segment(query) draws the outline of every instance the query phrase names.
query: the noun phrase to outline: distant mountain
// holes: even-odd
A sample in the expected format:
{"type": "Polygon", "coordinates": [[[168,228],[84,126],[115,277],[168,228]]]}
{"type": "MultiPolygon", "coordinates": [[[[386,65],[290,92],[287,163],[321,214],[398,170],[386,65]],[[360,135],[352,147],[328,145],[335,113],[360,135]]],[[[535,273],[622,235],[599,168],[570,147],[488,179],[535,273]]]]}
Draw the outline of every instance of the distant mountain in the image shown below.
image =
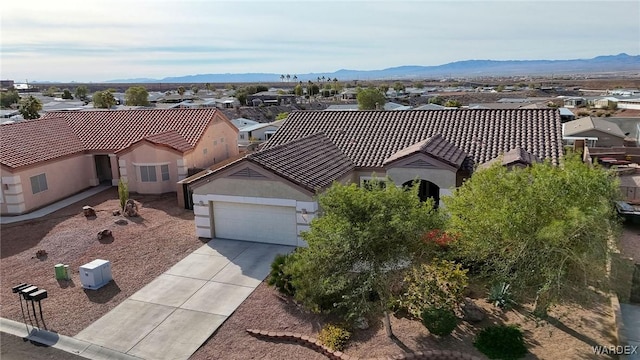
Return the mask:
{"type": "MultiPolygon", "coordinates": [[[[471,60],[459,61],[436,66],[401,66],[378,70],[351,70],[343,69],[330,73],[317,73],[297,74],[297,81],[316,81],[319,76],[329,79],[337,78],[341,80],[373,80],[460,77],[501,76],[560,75],[628,71],[640,71],[640,55],[631,56],[624,53],[616,55],[600,56],[590,59],[554,60],[471,60]]],[[[281,74],[265,73],[228,74],[205,74],[170,77],[162,79],[123,79],[108,81],[114,83],[222,83],[245,82],[279,82],[281,74]]]]}

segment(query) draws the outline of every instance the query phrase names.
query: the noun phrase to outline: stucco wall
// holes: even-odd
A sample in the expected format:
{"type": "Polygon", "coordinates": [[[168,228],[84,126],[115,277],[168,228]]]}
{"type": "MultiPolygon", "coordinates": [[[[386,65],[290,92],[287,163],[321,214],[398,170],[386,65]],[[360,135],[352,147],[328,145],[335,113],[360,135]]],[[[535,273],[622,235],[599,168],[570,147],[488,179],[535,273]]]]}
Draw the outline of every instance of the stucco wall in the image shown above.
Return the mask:
{"type": "Polygon", "coordinates": [[[252,197],[273,198],[290,199],[300,201],[313,201],[312,196],[306,194],[280,181],[268,180],[254,180],[230,178],[219,178],[202,185],[194,189],[194,195],[205,195],[210,194],[240,196],[252,197]]]}
{"type": "Polygon", "coordinates": [[[2,214],[21,214],[47,205],[65,197],[72,195],[92,186],[91,181],[96,177],[95,164],[92,155],[81,154],[76,156],[30,168],[13,172],[2,170],[2,203],[0,209],[2,214]],[[47,190],[33,194],[30,177],[45,173],[47,190]]]}
{"type": "Polygon", "coordinates": [[[576,137],[597,137],[598,139],[596,143],[596,147],[603,147],[624,146],[624,139],[619,137],[614,136],[600,131],[594,130],[585,131],[571,136],[576,137]]]}
{"type": "Polygon", "coordinates": [[[238,130],[231,123],[220,118],[215,118],[203,136],[197,144],[194,150],[185,155],[185,166],[188,168],[206,168],[216,163],[238,154],[238,130]]]}
{"type": "Polygon", "coordinates": [[[178,160],[182,160],[182,155],[174,151],[146,143],[135,146],[132,151],[128,151],[120,154],[119,159],[120,176],[127,181],[129,191],[144,194],[157,194],[175,191],[175,184],[178,180],[178,160]],[[142,182],[141,177],[140,166],[155,166],[157,182],[142,182]],[[163,181],[161,175],[161,165],[168,165],[169,169],[169,181],[163,181]]]}

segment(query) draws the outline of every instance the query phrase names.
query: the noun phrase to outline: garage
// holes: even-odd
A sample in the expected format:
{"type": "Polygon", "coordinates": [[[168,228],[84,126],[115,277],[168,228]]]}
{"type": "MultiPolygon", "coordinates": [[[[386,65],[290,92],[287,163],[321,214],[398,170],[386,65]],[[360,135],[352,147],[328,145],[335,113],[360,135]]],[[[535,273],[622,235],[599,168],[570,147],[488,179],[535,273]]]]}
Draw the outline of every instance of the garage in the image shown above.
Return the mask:
{"type": "Polygon", "coordinates": [[[265,205],[214,201],[213,205],[214,231],[216,238],[241,240],[297,246],[296,207],[265,205]]]}

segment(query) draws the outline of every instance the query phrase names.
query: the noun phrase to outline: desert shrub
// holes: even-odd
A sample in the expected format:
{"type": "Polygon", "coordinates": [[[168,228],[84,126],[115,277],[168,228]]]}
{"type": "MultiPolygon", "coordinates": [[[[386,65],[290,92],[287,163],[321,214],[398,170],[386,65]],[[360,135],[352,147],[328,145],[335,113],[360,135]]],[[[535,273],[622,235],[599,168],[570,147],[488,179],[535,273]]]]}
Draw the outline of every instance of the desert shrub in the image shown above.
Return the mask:
{"type": "Polygon", "coordinates": [[[450,335],[457,325],[457,318],[455,315],[454,311],[448,308],[442,308],[431,307],[423,309],[421,316],[422,323],[429,331],[432,334],[440,336],[450,335]]]}
{"type": "Polygon", "coordinates": [[[491,359],[518,359],[524,357],[528,350],[525,345],[522,331],[515,326],[500,325],[502,326],[491,326],[484,329],[478,334],[474,342],[474,346],[481,352],[491,359]]]}
{"type": "Polygon", "coordinates": [[[287,266],[291,261],[293,255],[289,254],[278,254],[275,258],[271,265],[271,270],[267,282],[269,285],[273,286],[282,293],[288,296],[295,296],[295,289],[292,283],[292,275],[287,266]]]}
{"type": "Polygon", "coordinates": [[[121,179],[120,179],[118,183],[118,189],[120,208],[124,211],[126,203],[129,198],[128,184],[121,179]]]}
{"type": "Polygon", "coordinates": [[[590,113],[588,111],[584,111],[582,110],[577,112],[577,116],[583,117],[585,116],[589,116],[590,113]]]}
{"type": "Polygon", "coordinates": [[[502,283],[494,284],[491,288],[488,297],[488,301],[492,303],[495,306],[501,308],[506,308],[513,304],[512,295],[509,289],[511,285],[506,283],[502,283]]]}
{"type": "Polygon", "coordinates": [[[464,290],[468,286],[467,270],[462,268],[462,266],[452,261],[440,260],[436,260],[429,264],[420,264],[415,266],[410,269],[404,279],[404,291],[396,300],[398,308],[404,309],[415,318],[420,318],[423,309],[431,307],[454,309],[463,298],[464,290]]]}
{"type": "Polygon", "coordinates": [[[347,343],[350,338],[351,334],[347,328],[341,325],[331,324],[326,324],[321,330],[317,338],[326,346],[331,349],[335,351],[343,351],[347,343]]]}

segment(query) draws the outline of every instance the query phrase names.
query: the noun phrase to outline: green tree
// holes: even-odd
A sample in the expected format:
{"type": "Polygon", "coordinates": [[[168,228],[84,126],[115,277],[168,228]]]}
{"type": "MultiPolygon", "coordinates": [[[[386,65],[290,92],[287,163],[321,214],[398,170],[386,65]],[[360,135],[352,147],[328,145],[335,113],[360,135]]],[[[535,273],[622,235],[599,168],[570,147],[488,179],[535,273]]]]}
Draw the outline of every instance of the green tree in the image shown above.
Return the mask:
{"type": "Polygon", "coordinates": [[[7,108],[11,107],[11,105],[19,103],[20,97],[19,93],[15,90],[10,90],[5,92],[0,92],[0,106],[3,108],[7,108]]]}
{"type": "Polygon", "coordinates": [[[447,100],[444,104],[445,107],[454,107],[458,108],[462,106],[462,104],[460,101],[451,99],[449,100],[447,100]]]}
{"type": "Polygon", "coordinates": [[[294,94],[297,96],[302,96],[303,92],[303,89],[301,85],[299,84],[295,86],[294,90],[294,94]]]}
{"type": "Polygon", "coordinates": [[[497,92],[503,92],[505,88],[505,86],[503,85],[498,85],[496,89],[497,92]]]}
{"type": "Polygon", "coordinates": [[[413,86],[418,89],[422,89],[424,88],[424,84],[422,82],[418,82],[413,86]]]}
{"type": "Polygon", "coordinates": [[[289,114],[288,112],[282,112],[277,115],[275,120],[282,120],[287,118],[289,114]]]}
{"type": "Polygon", "coordinates": [[[60,91],[57,87],[53,86],[49,87],[43,94],[45,96],[51,97],[55,97],[58,92],[60,91]]]}
{"type": "Polygon", "coordinates": [[[75,96],[76,98],[84,101],[85,100],[87,100],[88,93],[89,91],[87,87],[87,86],[82,85],[75,88],[75,96]]]}
{"type": "Polygon", "coordinates": [[[42,109],[42,104],[39,99],[35,98],[35,97],[31,95],[25,98],[24,98],[19,101],[19,111],[23,118],[28,120],[31,119],[36,119],[40,117],[39,113],[42,109]]]}
{"type": "Polygon", "coordinates": [[[405,87],[403,83],[401,82],[395,82],[393,88],[396,92],[396,96],[398,96],[400,92],[405,90],[405,87]]]}
{"type": "Polygon", "coordinates": [[[128,184],[124,181],[121,178],[118,183],[118,191],[120,206],[121,210],[124,211],[126,203],[129,198],[128,184]]]}
{"type": "Polygon", "coordinates": [[[361,110],[372,110],[383,107],[386,101],[385,97],[378,89],[372,88],[367,88],[359,90],[356,97],[358,104],[358,108],[361,110]]]}
{"type": "Polygon", "coordinates": [[[535,164],[531,167],[507,169],[498,165],[477,172],[450,196],[443,199],[450,216],[449,230],[459,235],[452,248],[464,263],[482,269],[482,273],[495,283],[505,282],[511,285],[510,289],[516,300],[527,301],[535,299],[536,314],[544,315],[551,304],[561,300],[587,301],[591,286],[600,289],[607,289],[606,266],[612,237],[617,229],[617,221],[613,203],[619,196],[618,184],[613,175],[598,166],[590,166],[583,163],[578,155],[568,154],[560,166],[554,166],[549,163],[535,164]]]}
{"type": "Polygon", "coordinates": [[[133,86],[128,88],[125,92],[125,104],[131,106],[148,106],[149,104],[148,96],[148,92],[144,86],[133,86]]]}
{"type": "Polygon", "coordinates": [[[73,96],[70,90],[68,89],[64,89],[62,95],[62,99],[73,99],[73,96]]]}
{"type": "Polygon", "coordinates": [[[191,90],[194,95],[198,95],[197,94],[199,91],[200,90],[198,86],[196,85],[192,85],[191,90]]]}
{"type": "Polygon", "coordinates": [[[422,246],[421,236],[428,230],[439,224],[439,218],[432,201],[420,202],[417,193],[417,187],[406,191],[390,182],[385,185],[367,188],[336,183],[318,197],[318,203],[324,214],[311,222],[310,230],[301,235],[309,246],[295,253],[292,266],[294,270],[293,281],[297,299],[310,308],[317,310],[329,310],[337,313],[349,320],[354,320],[364,316],[382,316],[388,336],[392,336],[388,315],[391,289],[400,272],[413,261],[422,246]]]}
{"type": "Polygon", "coordinates": [[[433,96],[435,97],[431,97],[428,101],[428,103],[433,104],[439,105],[443,105],[445,101],[443,97],[439,96],[433,96]]]}
{"type": "Polygon", "coordinates": [[[208,93],[210,92],[212,88],[210,83],[206,83],[205,85],[205,89],[206,89],[208,93]]]}
{"type": "Polygon", "coordinates": [[[98,91],[94,93],[93,98],[94,108],[99,108],[110,109],[116,104],[116,100],[111,91],[107,90],[103,91],[98,91]]]}
{"type": "Polygon", "coordinates": [[[183,96],[186,91],[184,87],[183,86],[179,86],[177,89],[178,94],[180,95],[182,101],[183,96]]]}
{"type": "Polygon", "coordinates": [[[378,88],[382,94],[386,94],[387,93],[389,89],[389,85],[385,83],[383,83],[379,85],[378,88]]]}

